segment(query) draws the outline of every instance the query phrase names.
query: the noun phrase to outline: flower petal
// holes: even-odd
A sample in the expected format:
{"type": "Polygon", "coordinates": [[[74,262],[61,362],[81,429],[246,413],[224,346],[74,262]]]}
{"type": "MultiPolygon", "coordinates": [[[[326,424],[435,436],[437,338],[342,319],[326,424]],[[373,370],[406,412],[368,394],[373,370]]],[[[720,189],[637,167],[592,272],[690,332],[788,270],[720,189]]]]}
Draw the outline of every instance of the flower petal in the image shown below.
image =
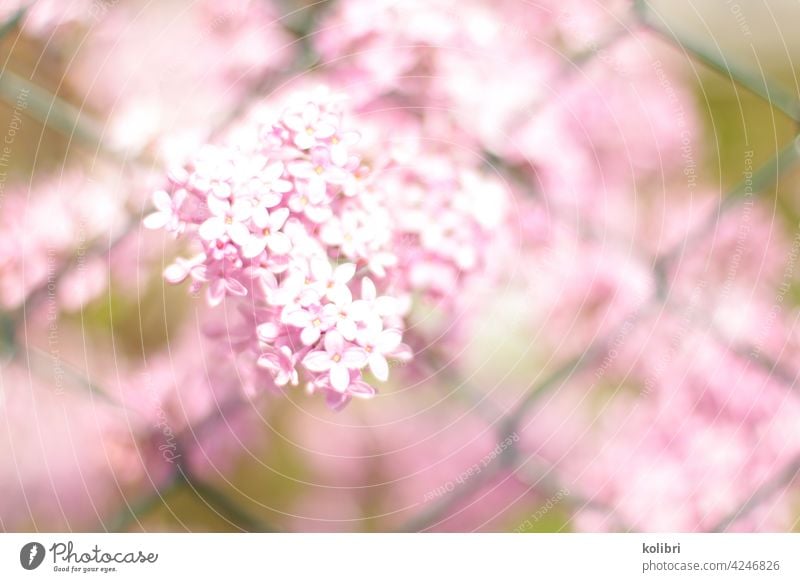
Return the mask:
{"type": "Polygon", "coordinates": [[[389,373],[388,363],[385,357],[377,353],[373,353],[369,359],[369,368],[373,375],[379,380],[384,382],[388,379],[389,373]]]}
{"type": "Polygon", "coordinates": [[[321,332],[319,327],[309,326],[304,328],[301,332],[300,338],[303,345],[309,346],[315,344],[319,339],[321,332]]]}
{"type": "Polygon", "coordinates": [[[308,353],[302,361],[302,363],[309,371],[318,372],[322,372],[330,370],[333,365],[330,355],[326,351],[317,350],[308,353]]]}
{"type": "Polygon", "coordinates": [[[381,353],[388,353],[397,348],[400,344],[402,339],[402,335],[400,331],[395,329],[390,329],[382,331],[379,335],[375,345],[381,353]]]}
{"type": "Polygon", "coordinates": [[[329,331],[325,336],[324,343],[326,351],[330,354],[341,354],[344,348],[344,340],[340,333],[333,331],[329,331]]]}
{"type": "Polygon", "coordinates": [[[152,198],[153,203],[155,207],[159,210],[168,214],[172,214],[173,204],[172,200],[167,192],[162,190],[158,190],[153,193],[152,198]]]}
{"type": "Polygon", "coordinates": [[[249,236],[247,241],[242,245],[242,254],[244,258],[253,258],[259,255],[265,250],[267,242],[265,238],[261,237],[249,236]]]}
{"type": "Polygon", "coordinates": [[[335,365],[329,369],[331,386],[336,390],[340,392],[345,392],[349,386],[350,382],[350,377],[349,370],[345,367],[341,365],[335,365]]]}
{"type": "Polygon", "coordinates": [[[350,319],[344,318],[346,319],[340,319],[337,324],[336,329],[343,337],[349,341],[354,341],[357,331],[356,323],[350,319]]]}
{"type": "Polygon", "coordinates": [[[290,239],[283,233],[279,232],[275,232],[267,238],[267,244],[272,252],[278,254],[285,254],[289,253],[292,247],[290,239]]]}
{"type": "Polygon", "coordinates": [[[170,215],[165,212],[159,211],[150,214],[144,218],[143,223],[144,227],[148,229],[154,230],[162,228],[170,221],[170,215]]]}
{"type": "Polygon", "coordinates": [[[351,347],[344,351],[342,355],[342,364],[349,368],[362,368],[367,364],[368,358],[368,354],[364,349],[356,347],[351,347]]]}
{"type": "Polygon", "coordinates": [[[348,282],[352,279],[355,274],[356,270],[356,265],[353,263],[345,263],[340,265],[334,270],[333,275],[333,280],[337,283],[344,284],[348,282]]]}
{"type": "MultiPolygon", "coordinates": [[[[290,214],[289,208],[281,208],[274,211],[269,215],[268,222],[269,226],[271,230],[278,230],[282,228],[286,222],[290,214]]],[[[262,228],[266,226],[266,224],[263,225],[258,225],[262,227],[262,228]]]]}
{"type": "Polygon", "coordinates": [[[240,222],[235,222],[227,226],[227,232],[233,242],[242,247],[246,245],[252,237],[248,228],[240,222]]]}
{"type": "Polygon", "coordinates": [[[226,231],[226,224],[221,218],[214,216],[203,222],[199,228],[198,232],[201,238],[208,241],[213,241],[222,237],[226,231]]]}

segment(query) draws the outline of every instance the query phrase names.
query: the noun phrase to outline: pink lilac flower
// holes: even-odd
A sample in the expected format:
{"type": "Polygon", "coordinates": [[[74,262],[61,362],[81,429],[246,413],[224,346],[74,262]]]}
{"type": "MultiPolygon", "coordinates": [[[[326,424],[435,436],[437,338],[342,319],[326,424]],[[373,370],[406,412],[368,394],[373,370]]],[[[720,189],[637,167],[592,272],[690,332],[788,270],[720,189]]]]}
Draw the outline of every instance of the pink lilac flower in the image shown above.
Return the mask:
{"type": "Polygon", "coordinates": [[[350,369],[361,369],[367,362],[368,357],[365,349],[352,345],[348,345],[341,334],[333,330],[325,334],[324,350],[317,350],[308,353],[303,360],[304,367],[313,372],[328,372],[330,385],[339,392],[345,392],[351,383],[350,374],[350,369]]]}
{"type": "Polygon", "coordinates": [[[259,207],[253,212],[252,221],[255,227],[262,230],[251,235],[243,246],[244,258],[252,258],[258,256],[268,247],[270,251],[276,254],[287,254],[291,249],[291,241],[284,233],[280,231],[291,213],[287,208],[281,208],[270,213],[265,207],[259,207]]]}
{"type": "MultiPolygon", "coordinates": [[[[232,131],[227,142],[205,146],[184,167],[170,172],[165,191],[154,195],[155,212],[145,219],[146,226],[164,228],[190,240],[198,250],[190,259],[179,257],[164,272],[166,280],[176,283],[189,279],[193,293],[205,287],[207,300],[212,307],[226,302],[234,307],[229,324],[239,331],[227,338],[246,361],[271,377],[274,386],[295,386],[304,380],[310,392],[324,392],[329,404],[338,409],[352,398],[368,398],[376,392],[361,375],[368,366],[375,380],[388,380],[388,358],[408,360],[412,351],[402,343],[404,316],[412,286],[390,284],[401,275],[396,243],[403,238],[402,218],[386,205],[395,203],[371,180],[368,160],[359,158],[359,133],[346,126],[341,102],[333,98],[299,101],[266,120],[248,120],[240,131],[232,131]],[[363,187],[345,192],[344,185],[358,180],[363,187]],[[345,229],[339,236],[329,222],[345,229]]],[[[448,189],[441,196],[453,196],[448,189]]],[[[475,261],[463,267],[477,267],[475,261]]]]}

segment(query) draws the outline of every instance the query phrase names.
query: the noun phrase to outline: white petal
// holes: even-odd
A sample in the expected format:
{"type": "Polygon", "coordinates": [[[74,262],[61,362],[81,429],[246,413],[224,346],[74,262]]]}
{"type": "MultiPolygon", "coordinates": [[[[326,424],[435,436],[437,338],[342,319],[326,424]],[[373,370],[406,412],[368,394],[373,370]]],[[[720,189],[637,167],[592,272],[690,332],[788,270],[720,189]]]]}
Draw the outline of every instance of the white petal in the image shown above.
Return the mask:
{"type": "Polygon", "coordinates": [[[208,219],[202,223],[198,231],[201,238],[208,241],[213,241],[219,239],[225,234],[226,228],[226,223],[220,218],[216,216],[208,219]]]}
{"type": "Polygon", "coordinates": [[[288,307],[283,310],[281,317],[281,321],[286,324],[297,327],[304,327],[308,326],[311,320],[311,315],[305,310],[297,308],[288,307]]]}
{"type": "Polygon", "coordinates": [[[253,258],[258,256],[265,250],[267,241],[264,237],[260,237],[250,236],[249,238],[242,247],[242,255],[246,258],[253,258]]]}
{"type": "Polygon", "coordinates": [[[330,331],[325,335],[324,343],[326,351],[330,354],[341,354],[343,350],[344,344],[343,338],[338,332],[334,331],[330,331]]]}
{"type": "Polygon", "coordinates": [[[310,346],[317,342],[321,334],[320,329],[314,326],[310,326],[304,328],[301,332],[301,336],[300,338],[303,345],[310,346]]]}
{"type": "Polygon", "coordinates": [[[252,238],[249,229],[240,222],[235,222],[227,226],[227,231],[232,241],[241,247],[245,246],[249,241],[252,238]]]}
{"type": "Polygon", "coordinates": [[[143,223],[145,228],[154,230],[162,228],[168,223],[170,219],[170,215],[165,212],[158,211],[150,214],[144,218],[143,223]]]}
{"type": "Polygon", "coordinates": [[[325,197],[327,190],[327,184],[325,180],[315,173],[312,173],[308,178],[308,197],[312,202],[317,203],[321,201],[325,197]]]}
{"type": "Polygon", "coordinates": [[[308,370],[316,372],[323,372],[331,369],[333,363],[330,358],[330,354],[329,353],[320,350],[309,352],[302,361],[303,364],[308,370]]]}
{"type": "Polygon", "coordinates": [[[274,192],[269,192],[260,196],[259,200],[259,204],[265,208],[272,208],[280,204],[283,199],[282,195],[274,192]]]}
{"type": "Polygon", "coordinates": [[[380,354],[374,353],[369,359],[369,368],[373,375],[380,381],[386,381],[388,378],[389,372],[387,359],[380,354]]]}
{"type": "Polygon", "coordinates": [[[286,254],[290,251],[292,247],[290,239],[284,234],[280,232],[276,232],[269,236],[267,240],[267,243],[271,251],[277,254],[286,254]]]}
{"type": "Polygon", "coordinates": [[[272,182],[278,179],[282,174],[284,170],[284,165],[280,160],[275,162],[271,163],[263,170],[262,175],[265,181],[272,182]]]}
{"type": "Polygon", "coordinates": [[[340,392],[346,391],[350,383],[350,377],[349,370],[345,367],[341,365],[334,365],[330,370],[330,381],[333,388],[340,392]]]}
{"type": "Polygon", "coordinates": [[[189,272],[182,264],[174,263],[164,269],[163,275],[166,281],[175,284],[182,282],[188,276],[189,272]]]}
{"type": "Polygon", "coordinates": [[[361,298],[365,300],[370,301],[374,300],[377,295],[377,291],[374,283],[369,277],[365,277],[362,279],[361,290],[361,298]]]}
{"type": "Polygon", "coordinates": [[[313,257],[310,261],[310,271],[315,280],[320,281],[327,281],[330,277],[333,271],[330,263],[327,259],[319,257],[313,257]]]}
{"type": "Polygon", "coordinates": [[[341,362],[349,368],[362,368],[367,364],[368,356],[367,352],[361,348],[352,347],[344,351],[341,362]]]}
{"type": "Polygon", "coordinates": [[[390,330],[385,330],[379,334],[376,344],[376,346],[381,353],[389,353],[400,345],[403,336],[399,330],[389,329],[390,330]]]}
{"type": "Polygon", "coordinates": [[[346,339],[350,341],[354,340],[356,335],[357,329],[355,322],[349,319],[340,319],[337,324],[337,331],[346,339]]]}
{"type": "Polygon", "coordinates": [[[263,341],[269,342],[273,341],[278,337],[279,333],[279,326],[274,322],[266,322],[257,326],[256,330],[259,338],[263,341]]]}
{"type": "Polygon", "coordinates": [[[162,190],[158,190],[152,194],[152,200],[154,205],[157,209],[170,214],[172,210],[172,200],[168,193],[162,190]]]}
{"type": "Polygon", "coordinates": [[[315,145],[316,141],[313,135],[309,135],[305,132],[305,128],[304,130],[298,132],[295,137],[294,142],[297,147],[302,150],[309,149],[315,145]]]}
{"type": "Polygon", "coordinates": [[[271,230],[278,230],[282,228],[286,222],[289,216],[290,212],[288,208],[281,208],[272,212],[272,213],[269,217],[269,225],[271,230]]]}
{"type": "Polygon", "coordinates": [[[230,205],[227,200],[223,200],[212,195],[208,195],[207,198],[207,205],[210,213],[215,216],[223,217],[227,214],[230,209],[230,205]]]}
{"type": "Polygon", "coordinates": [[[355,274],[356,270],[356,265],[352,263],[345,263],[338,266],[335,270],[333,274],[333,279],[335,282],[343,284],[348,282],[352,279],[355,274]]]}
{"type": "Polygon", "coordinates": [[[252,215],[252,221],[258,228],[263,229],[267,227],[269,223],[270,219],[270,214],[266,208],[259,206],[253,210],[252,215]]]}
{"type": "Polygon", "coordinates": [[[253,211],[253,207],[251,203],[247,200],[240,199],[233,203],[232,210],[232,214],[235,221],[239,222],[247,220],[251,216],[253,211]]]}

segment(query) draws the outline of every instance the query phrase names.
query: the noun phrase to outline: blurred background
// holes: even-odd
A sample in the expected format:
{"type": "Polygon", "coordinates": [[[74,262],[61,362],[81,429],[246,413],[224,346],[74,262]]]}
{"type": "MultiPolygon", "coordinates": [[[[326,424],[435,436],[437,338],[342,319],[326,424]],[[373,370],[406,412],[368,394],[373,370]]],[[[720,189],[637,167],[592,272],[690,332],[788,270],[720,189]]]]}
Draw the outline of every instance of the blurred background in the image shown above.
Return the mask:
{"type": "MultiPolygon", "coordinates": [[[[800,517],[800,397],[797,390],[800,229],[798,124],[800,120],[799,41],[793,31],[800,5],[790,0],[705,2],[545,0],[329,0],[312,4],[287,0],[184,1],[94,0],[3,0],[0,20],[0,530],[16,531],[796,531],[800,517]],[[473,176],[451,192],[454,207],[475,194],[489,196],[494,222],[456,247],[478,254],[477,266],[413,295],[405,337],[415,357],[395,365],[375,396],[332,411],[320,395],[253,383],[253,366],[208,330],[228,321],[185,285],[169,285],[161,274],[188,244],[140,225],[170,170],[186,163],[206,143],[217,143],[251,123],[262,109],[280,110],[290,95],[321,85],[346,96],[348,125],[362,133],[366,157],[400,143],[473,176]]],[[[421,196],[437,188],[435,177],[420,178],[421,196]]]]}

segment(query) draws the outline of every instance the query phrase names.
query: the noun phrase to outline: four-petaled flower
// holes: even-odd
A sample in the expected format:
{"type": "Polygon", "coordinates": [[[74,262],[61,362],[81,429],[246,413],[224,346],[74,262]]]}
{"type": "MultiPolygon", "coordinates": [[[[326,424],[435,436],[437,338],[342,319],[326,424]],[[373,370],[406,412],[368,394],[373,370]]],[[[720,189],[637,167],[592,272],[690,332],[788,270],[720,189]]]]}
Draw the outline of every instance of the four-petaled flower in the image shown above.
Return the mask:
{"type": "Polygon", "coordinates": [[[277,386],[284,386],[288,384],[295,386],[299,383],[298,373],[295,366],[296,362],[296,357],[288,346],[283,346],[280,348],[269,349],[260,355],[257,361],[257,365],[272,372],[274,377],[274,381],[277,386]]]}
{"type": "Polygon", "coordinates": [[[330,151],[326,148],[316,146],[311,152],[311,160],[293,162],[288,166],[288,170],[291,175],[307,182],[308,186],[308,192],[310,199],[318,199],[326,194],[328,184],[343,186],[348,176],[344,168],[333,162],[330,151]]]}
{"type": "Polygon", "coordinates": [[[213,195],[207,195],[207,201],[208,209],[211,214],[200,226],[198,231],[201,238],[207,241],[216,241],[227,235],[232,241],[241,247],[250,240],[250,231],[244,223],[251,217],[253,210],[251,203],[245,200],[235,200],[232,205],[229,200],[221,199],[213,195]]]}
{"type": "Polygon", "coordinates": [[[253,258],[259,255],[268,247],[273,254],[287,254],[291,249],[291,242],[287,235],[280,231],[290,215],[288,208],[278,208],[271,213],[264,208],[259,207],[253,213],[251,220],[257,230],[256,234],[252,234],[243,246],[243,257],[248,258],[253,258]]]}
{"type": "Polygon", "coordinates": [[[388,380],[389,370],[386,356],[391,356],[401,345],[402,335],[399,330],[391,329],[384,330],[379,320],[371,320],[368,325],[357,333],[357,343],[363,347],[368,356],[367,363],[372,374],[379,380],[384,381],[388,380]]]}
{"type": "Polygon", "coordinates": [[[290,306],[285,309],[281,319],[285,324],[302,329],[300,337],[302,343],[307,346],[315,344],[319,339],[322,333],[330,329],[336,322],[335,318],[331,315],[324,312],[323,308],[318,305],[311,305],[305,308],[290,306]]]}
{"type": "Polygon", "coordinates": [[[323,373],[327,372],[331,386],[339,392],[346,392],[351,383],[350,370],[363,368],[366,364],[368,359],[367,352],[362,348],[351,344],[347,344],[341,334],[333,330],[325,333],[324,344],[324,350],[318,350],[310,352],[306,355],[302,362],[308,371],[323,373]]]}
{"type": "Polygon", "coordinates": [[[171,198],[167,192],[160,190],[153,193],[152,200],[156,210],[144,218],[143,225],[149,229],[154,229],[164,228],[168,231],[177,233],[181,233],[186,225],[181,220],[179,213],[181,206],[186,198],[187,192],[183,189],[178,189],[171,198]]]}
{"type": "Polygon", "coordinates": [[[295,132],[294,143],[300,150],[306,150],[316,145],[319,141],[332,137],[337,131],[335,120],[320,111],[319,107],[313,103],[308,103],[299,111],[290,111],[283,116],[282,121],[287,127],[295,132]]]}

